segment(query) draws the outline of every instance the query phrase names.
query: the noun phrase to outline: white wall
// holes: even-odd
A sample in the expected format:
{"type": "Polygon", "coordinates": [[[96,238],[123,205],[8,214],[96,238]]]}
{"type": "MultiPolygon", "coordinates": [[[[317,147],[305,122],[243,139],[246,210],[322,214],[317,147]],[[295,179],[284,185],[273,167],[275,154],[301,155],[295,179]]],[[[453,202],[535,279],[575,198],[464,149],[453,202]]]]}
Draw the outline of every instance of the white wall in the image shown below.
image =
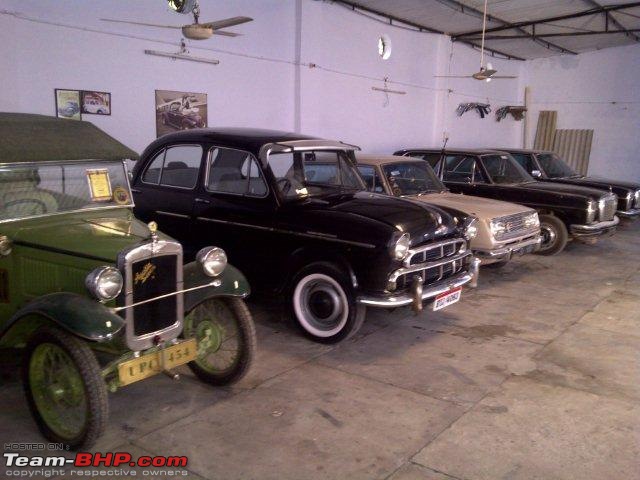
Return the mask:
{"type": "Polygon", "coordinates": [[[16,11],[36,22],[0,14],[0,111],[19,111],[55,115],[53,88],[98,90],[112,92],[113,116],[107,117],[88,115],[84,117],[138,151],[155,138],[154,89],[207,92],[209,126],[248,126],[299,131],[354,143],[371,152],[389,152],[407,146],[440,146],[446,133],[450,146],[521,146],[523,124],[508,117],[498,124],[493,114],[483,120],[473,111],[457,118],[455,111],[460,102],[488,102],[495,109],[508,104],[522,104],[525,84],[532,87],[534,105],[531,117],[531,139],[540,109],[558,109],[560,128],[595,128],[595,134],[590,173],[640,179],[640,170],[636,153],[639,149],[640,46],[610,49],[599,52],[524,62],[488,59],[502,75],[517,75],[516,80],[495,80],[489,83],[468,79],[434,78],[445,74],[469,74],[479,69],[479,53],[444,36],[411,31],[371,19],[336,4],[312,0],[200,0],[203,21],[237,15],[251,15],[256,21],[232,29],[245,34],[238,38],[215,37],[206,41],[188,43],[193,55],[220,59],[218,66],[144,56],[144,48],[177,52],[180,30],[157,29],[101,22],[102,17],[178,25],[191,19],[169,11],[162,0],[66,0],[60,3],[43,0],[3,0],[0,10],[16,11]],[[377,56],[377,38],[384,33],[391,37],[393,54],[387,62],[377,56]],[[388,76],[390,88],[407,92],[404,96],[373,91],[372,86],[383,87],[383,78],[388,76]],[[599,102],[605,100],[625,102],[613,105],[599,102]]]}
{"type": "Polygon", "coordinates": [[[532,87],[532,131],[534,135],[539,110],[558,110],[558,128],[585,129],[594,129],[594,137],[588,174],[640,181],[640,44],[570,56],[552,57],[528,62],[528,81],[532,87]]]}

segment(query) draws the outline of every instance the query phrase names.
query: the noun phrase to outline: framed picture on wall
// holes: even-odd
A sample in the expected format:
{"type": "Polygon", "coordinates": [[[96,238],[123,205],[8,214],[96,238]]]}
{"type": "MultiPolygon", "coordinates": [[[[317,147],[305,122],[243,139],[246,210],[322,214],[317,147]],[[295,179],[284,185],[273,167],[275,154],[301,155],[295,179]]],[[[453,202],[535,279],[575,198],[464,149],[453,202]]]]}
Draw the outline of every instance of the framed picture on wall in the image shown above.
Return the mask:
{"type": "Polygon", "coordinates": [[[82,114],[111,115],[111,94],[107,92],[90,91],[84,90],[81,92],[82,108],[82,114]]]}
{"type": "Polygon", "coordinates": [[[81,92],[78,90],[55,89],[56,116],[60,118],[64,118],[76,120],[81,120],[81,110],[80,106],[81,102],[81,92]]]}
{"type": "Polygon", "coordinates": [[[184,92],[178,91],[156,90],[155,95],[156,119],[156,129],[158,137],[175,131],[196,128],[203,128],[207,126],[207,94],[203,93],[184,92]]]}

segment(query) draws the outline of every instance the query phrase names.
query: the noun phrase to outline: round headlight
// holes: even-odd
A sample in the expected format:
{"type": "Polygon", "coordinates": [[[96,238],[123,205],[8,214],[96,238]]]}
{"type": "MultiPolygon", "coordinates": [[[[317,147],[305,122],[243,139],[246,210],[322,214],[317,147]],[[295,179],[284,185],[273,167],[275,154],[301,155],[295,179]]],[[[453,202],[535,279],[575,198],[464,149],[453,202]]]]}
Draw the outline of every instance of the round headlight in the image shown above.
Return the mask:
{"type": "Polygon", "coordinates": [[[404,260],[407,256],[409,252],[410,244],[410,236],[407,232],[400,235],[392,246],[390,252],[393,259],[400,261],[404,260]]]}
{"type": "Polygon", "coordinates": [[[205,247],[198,252],[196,256],[197,261],[201,264],[206,275],[213,277],[220,275],[225,269],[227,265],[227,256],[223,249],[216,247],[205,247]]]}
{"type": "Polygon", "coordinates": [[[476,237],[478,233],[478,228],[477,224],[478,222],[477,218],[471,218],[466,221],[465,229],[464,230],[463,235],[465,239],[470,240],[476,237]]]}
{"type": "Polygon", "coordinates": [[[101,301],[107,301],[116,298],[121,292],[123,285],[123,279],[119,270],[113,267],[104,266],[94,270],[85,278],[85,284],[89,292],[97,299],[101,301]]]}

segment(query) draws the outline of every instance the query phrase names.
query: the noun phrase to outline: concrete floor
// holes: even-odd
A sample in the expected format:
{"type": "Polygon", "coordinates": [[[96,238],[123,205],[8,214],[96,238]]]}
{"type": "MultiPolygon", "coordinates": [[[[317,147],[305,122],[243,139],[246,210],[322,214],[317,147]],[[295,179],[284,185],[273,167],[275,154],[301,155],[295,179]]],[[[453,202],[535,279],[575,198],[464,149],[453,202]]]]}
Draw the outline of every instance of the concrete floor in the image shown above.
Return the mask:
{"type": "MultiPolygon", "coordinates": [[[[180,383],[159,377],[133,385],[111,396],[111,424],[95,451],[128,451],[136,455],[151,454],[188,455],[188,479],[386,479],[401,480],[490,479],[640,479],[640,221],[595,246],[572,244],[558,257],[528,256],[515,261],[501,270],[483,269],[480,288],[464,292],[461,302],[440,313],[427,312],[415,317],[406,309],[389,312],[371,310],[362,331],[352,340],[337,346],[323,346],[305,340],[266,308],[251,303],[258,329],[259,353],[251,374],[234,388],[214,389],[198,383],[187,371],[180,383]]],[[[28,413],[17,379],[8,379],[0,397],[0,441],[42,442],[28,413]]],[[[160,478],[186,478],[180,475],[165,475],[160,478]]]]}

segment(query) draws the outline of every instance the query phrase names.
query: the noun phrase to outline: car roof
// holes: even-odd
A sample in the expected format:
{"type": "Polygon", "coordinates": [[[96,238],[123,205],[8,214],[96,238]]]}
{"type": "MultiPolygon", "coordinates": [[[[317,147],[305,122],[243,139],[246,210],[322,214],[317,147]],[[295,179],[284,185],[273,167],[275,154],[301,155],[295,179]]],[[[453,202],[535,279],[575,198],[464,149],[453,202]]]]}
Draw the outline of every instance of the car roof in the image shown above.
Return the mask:
{"type": "MultiPolygon", "coordinates": [[[[507,153],[506,151],[497,149],[479,148],[474,149],[472,148],[462,148],[448,147],[444,149],[444,153],[461,153],[477,155],[498,154],[502,154],[507,153]]],[[[417,151],[423,152],[422,151],[435,153],[439,153],[443,151],[441,147],[426,147],[424,148],[408,148],[400,150],[398,151],[402,152],[417,151]]]]}
{"type": "Polygon", "coordinates": [[[548,153],[555,153],[549,150],[537,149],[532,149],[510,148],[500,148],[497,150],[501,150],[506,152],[525,153],[533,153],[537,154],[548,153]]]}
{"type": "Polygon", "coordinates": [[[90,122],[65,119],[42,115],[17,113],[0,113],[0,163],[18,163],[63,160],[118,160],[129,159],[134,160],[138,159],[138,154],[97,127],[90,122]]]}
{"type": "Polygon", "coordinates": [[[412,157],[392,155],[374,154],[364,154],[356,153],[356,159],[358,164],[375,165],[382,165],[392,163],[423,162],[423,160],[417,159],[412,157]]]}
{"type": "Polygon", "coordinates": [[[263,129],[232,127],[216,127],[214,128],[207,128],[184,130],[162,136],[155,141],[147,148],[151,148],[155,149],[158,145],[170,142],[220,142],[230,145],[237,145],[257,153],[263,145],[270,143],[275,143],[300,140],[312,140],[316,139],[321,140],[320,138],[291,132],[263,129]]]}

